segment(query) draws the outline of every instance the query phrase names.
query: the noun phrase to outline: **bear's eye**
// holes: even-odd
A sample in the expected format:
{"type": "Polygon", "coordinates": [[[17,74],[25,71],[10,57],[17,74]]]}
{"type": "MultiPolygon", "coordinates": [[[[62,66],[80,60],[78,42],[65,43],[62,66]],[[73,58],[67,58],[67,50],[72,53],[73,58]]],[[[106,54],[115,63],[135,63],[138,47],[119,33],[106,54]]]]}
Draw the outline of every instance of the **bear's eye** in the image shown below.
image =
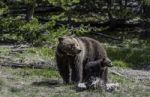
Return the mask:
{"type": "Polygon", "coordinates": [[[74,44],[70,44],[70,48],[74,48],[76,46],[74,44]]]}

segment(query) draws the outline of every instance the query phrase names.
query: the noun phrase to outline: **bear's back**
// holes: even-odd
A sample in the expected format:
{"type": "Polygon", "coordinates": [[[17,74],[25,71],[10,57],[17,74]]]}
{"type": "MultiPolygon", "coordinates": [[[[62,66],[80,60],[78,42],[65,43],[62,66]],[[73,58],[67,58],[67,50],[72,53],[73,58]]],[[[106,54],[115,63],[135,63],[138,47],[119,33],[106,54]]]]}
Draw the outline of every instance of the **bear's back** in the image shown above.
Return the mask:
{"type": "Polygon", "coordinates": [[[78,37],[78,39],[80,42],[81,40],[84,45],[86,53],[84,54],[86,54],[85,57],[89,59],[87,60],[93,61],[99,59],[108,57],[107,56],[107,54],[105,50],[101,44],[100,43],[100,42],[94,39],[87,37],[78,37]]]}

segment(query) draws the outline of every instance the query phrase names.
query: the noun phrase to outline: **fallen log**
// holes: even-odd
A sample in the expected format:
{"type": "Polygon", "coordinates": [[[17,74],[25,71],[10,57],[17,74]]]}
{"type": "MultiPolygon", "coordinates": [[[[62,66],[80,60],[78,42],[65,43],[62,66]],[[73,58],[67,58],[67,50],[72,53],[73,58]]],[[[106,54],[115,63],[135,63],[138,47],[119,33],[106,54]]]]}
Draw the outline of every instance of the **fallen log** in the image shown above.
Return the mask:
{"type": "Polygon", "coordinates": [[[122,39],[121,39],[114,37],[113,37],[109,35],[97,32],[91,32],[91,34],[103,36],[104,38],[108,38],[114,40],[121,41],[122,43],[122,39]]]}
{"type": "Polygon", "coordinates": [[[24,63],[20,63],[10,62],[0,62],[0,66],[8,67],[17,68],[28,68],[41,69],[47,69],[52,68],[56,69],[55,64],[54,66],[54,62],[52,66],[52,63],[46,62],[30,63],[28,64],[24,63]]]}

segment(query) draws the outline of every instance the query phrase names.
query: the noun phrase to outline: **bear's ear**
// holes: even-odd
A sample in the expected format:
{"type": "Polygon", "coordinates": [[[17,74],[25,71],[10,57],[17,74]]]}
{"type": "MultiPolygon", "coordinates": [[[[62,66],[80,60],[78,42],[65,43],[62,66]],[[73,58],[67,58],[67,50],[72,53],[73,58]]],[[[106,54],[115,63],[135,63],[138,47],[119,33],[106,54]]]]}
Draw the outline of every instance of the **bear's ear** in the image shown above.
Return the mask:
{"type": "Polygon", "coordinates": [[[65,39],[62,37],[60,37],[58,38],[59,42],[61,42],[65,39]]]}
{"type": "Polygon", "coordinates": [[[75,33],[73,31],[69,31],[68,35],[66,36],[75,37],[76,37],[75,33]]]}

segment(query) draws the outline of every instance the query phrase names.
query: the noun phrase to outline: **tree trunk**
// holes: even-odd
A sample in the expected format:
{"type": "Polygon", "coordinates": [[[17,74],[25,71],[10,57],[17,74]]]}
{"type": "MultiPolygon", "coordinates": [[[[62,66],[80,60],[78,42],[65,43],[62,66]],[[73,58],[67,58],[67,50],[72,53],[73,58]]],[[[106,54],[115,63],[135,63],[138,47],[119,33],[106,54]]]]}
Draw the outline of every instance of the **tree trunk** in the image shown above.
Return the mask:
{"type": "Polygon", "coordinates": [[[36,5],[36,0],[32,0],[34,1],[30,4],[28,4],[28,6],[26,16],[26,21],[28,21],[28,22],[33,19],[34,12],[36,5]]]}
{"type": "Polygon", "coordinates": [[[111,10],[112,11],[111,9],[112,3],[112,1],[110,0],[106,0],[107,6],[107,11],[109,20],[112,21],[113,19],[111,10]]]}

